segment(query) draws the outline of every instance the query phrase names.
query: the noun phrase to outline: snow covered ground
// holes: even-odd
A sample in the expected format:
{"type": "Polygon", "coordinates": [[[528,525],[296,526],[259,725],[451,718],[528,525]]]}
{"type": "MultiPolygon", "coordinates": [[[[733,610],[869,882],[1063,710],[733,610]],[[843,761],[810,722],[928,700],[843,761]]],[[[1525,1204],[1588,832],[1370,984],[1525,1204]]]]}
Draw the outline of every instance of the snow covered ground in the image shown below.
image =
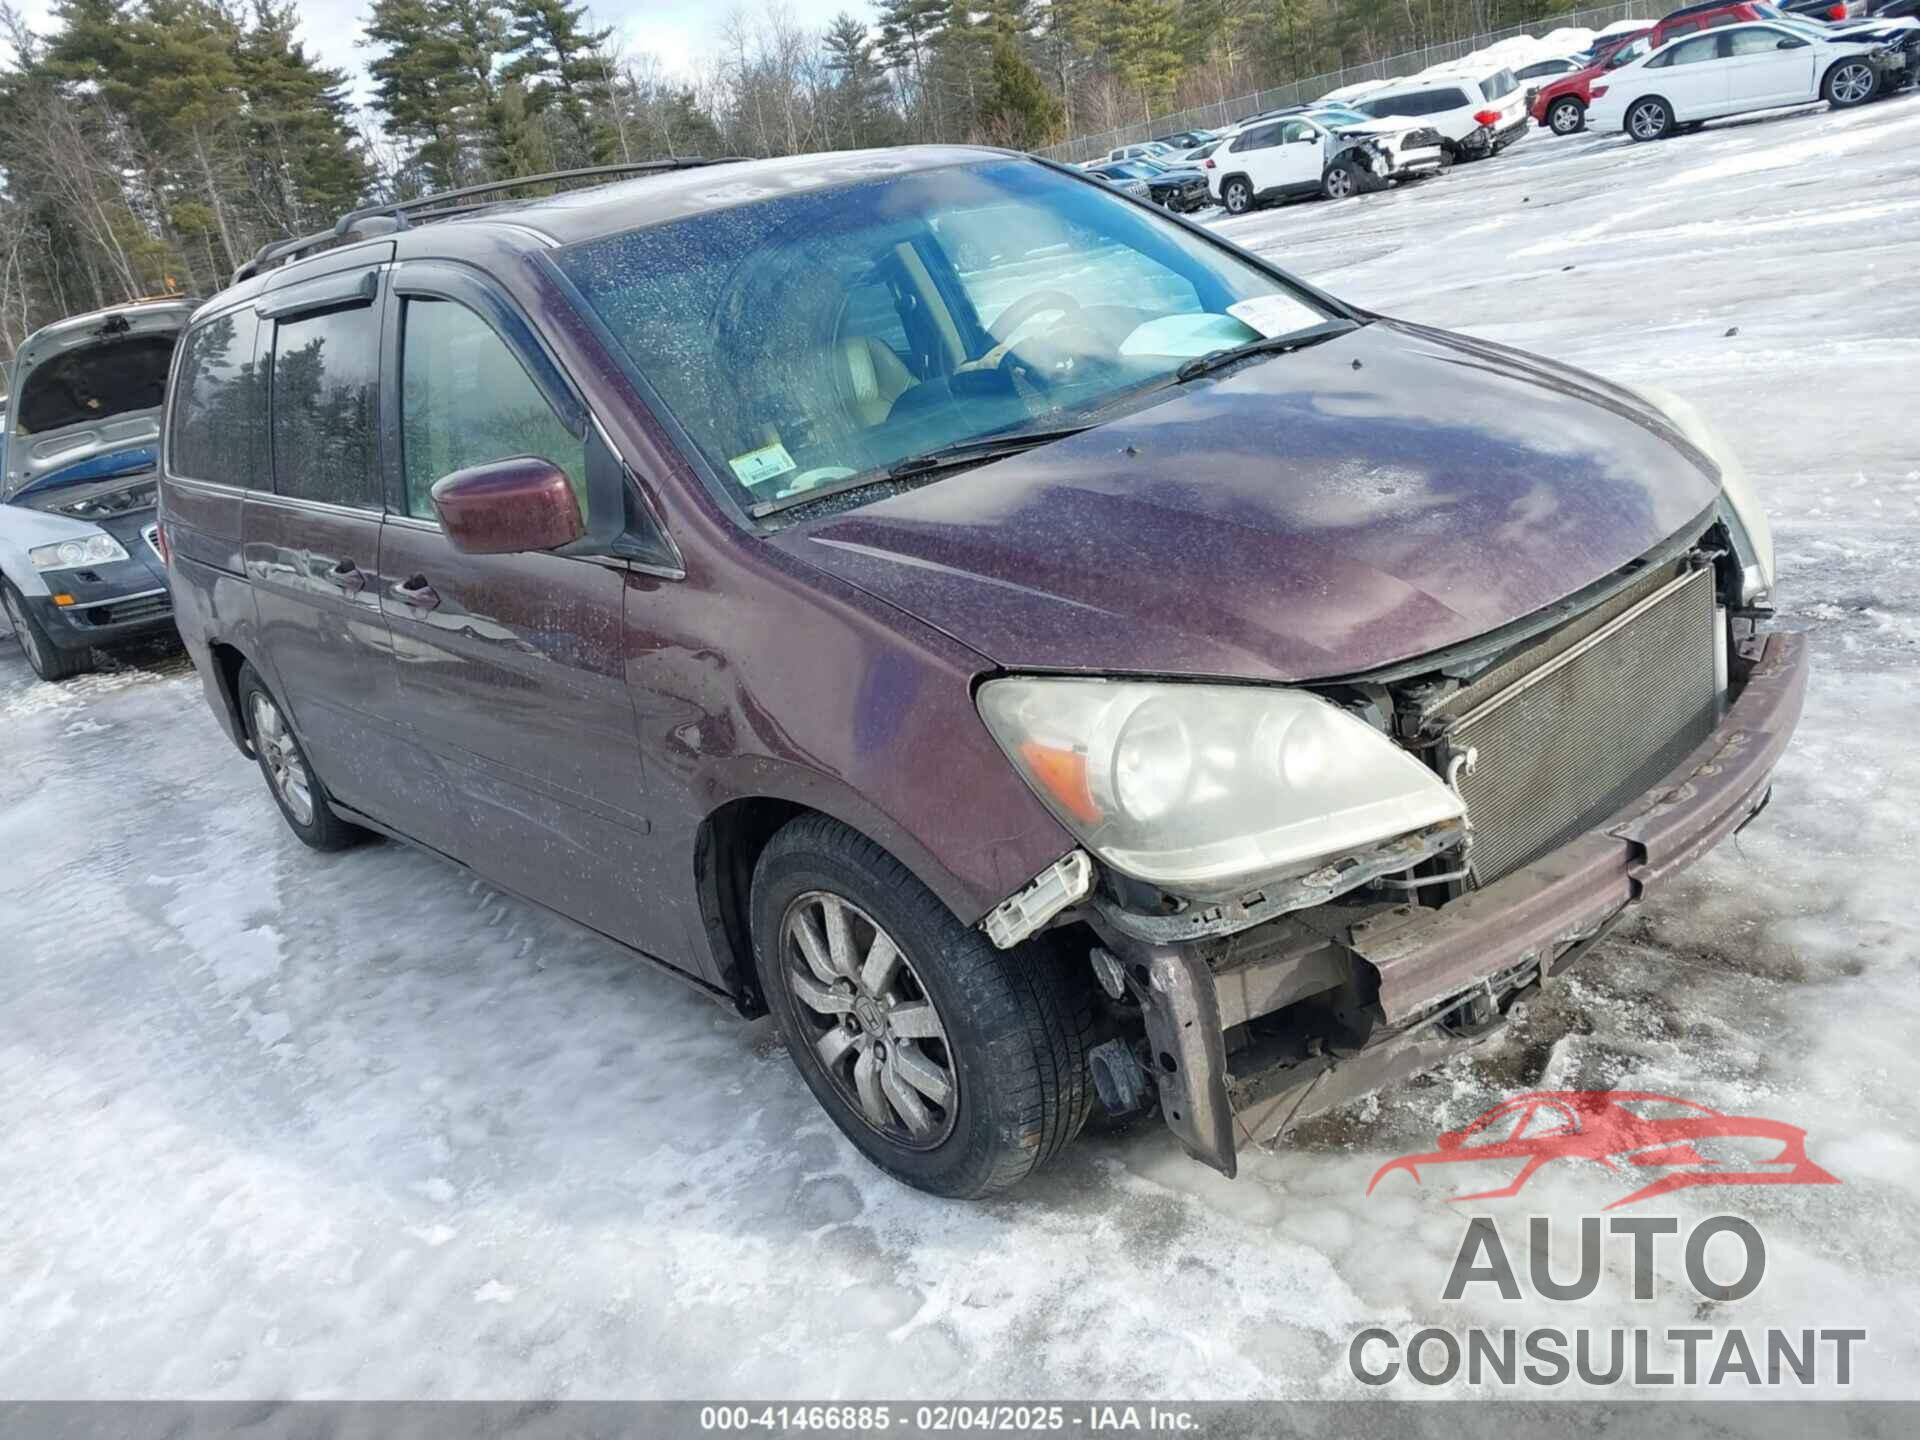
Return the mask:
{"type": "Polygon", "coordinates": [[[292,840],[251,768],[219,736],[184,660],[162,657],[52,688],[0,639],[0,1388],[6,1397],[1325,1396],[1357,1393],[1345,1356],[1357,1330],[1488,1325],[1864,1327],[1855,1396],[1920,1395],[1920,1148],[1911,1096],[1920,1091],[1920,819],[1920,671],[1920,96],[1837,115],[1816,110],[1634,148],[1615,137],[1542,138],[1412,190],[1221,221],[1225,232],[1354,301],[1686,393],[1739,445],[1774,514],[1786,621],[1811,632],[1819,673],[1769,813],[1628,922],[1497,1049],[1309,1125],[1291,1150],[1250,1156],[1232,1183],[1184,1159],[1158,1122],[1083,1142],[1015,1196],[975,1207],[925,1199],[866,1167],[813,1104],[763,1021],[748,1026],[595,940],[397,844],[317,857],[292,840]],[[1651,1301],[1634,1302],[1623,1245],[1588,1302],[1440,1300],[1467,1213],[1494,1215],[1518,1249],[1525,1215],[1553,1215],[1560,1239],[1624,1189],[1597,1166],[1550,1166],[1518,1199],[1453,1207],[1445,1172],[1364,1192],[1375,1167],[1525,1088],[1645,1088],[1800,1125],[1838,1187],[1690,1190],[1642,1208],[1691,1222],[1727,1209],[1753,1220],[1769,1246],[1766,1281],[1744,1301],[1703,1301],[1668,1264],[1651,1301]]]}

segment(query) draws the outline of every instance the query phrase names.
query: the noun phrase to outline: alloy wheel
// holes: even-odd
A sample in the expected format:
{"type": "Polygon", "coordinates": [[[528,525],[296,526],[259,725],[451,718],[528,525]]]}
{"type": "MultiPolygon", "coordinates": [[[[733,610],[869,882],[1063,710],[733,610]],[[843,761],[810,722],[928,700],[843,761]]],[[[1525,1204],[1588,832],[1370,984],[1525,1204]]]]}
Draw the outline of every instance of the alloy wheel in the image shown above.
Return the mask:
{"type": "Polygon", "coordinates": [[[1853,63],[1844,66],[1835,72],[1832,83],[1832,92],[1834,100],[1844,105],[1856,104],[1868,98],[1874,89],[1875,80],[1872,70],[1865,64],[1853,63]]]}
{"type": "Polygon", "coordinates": [[[13,631],[35,672],[39,673],[45,668],[43,658],[36,637],[10,591],[0,592],[13,631]]]}
{"type": "Polygon", "coordinates": [[[1352,194],[1354,188],[1351,175],[1343,168],[1337,167],[1329,171],[1326,180],[1326,186],[1329,197],[1336,200],[1346,198],[1352,194]]]}
{"type": "Polygon", "coordinates": [[[1629,122],[1634,135],[1641,139],[1655,139],[1665,132],[1666,124],[1666,111],[1656,103],[1647,103],[1636,107],[1631,114],[1629,122]]]}
{"type": "Polygon", "coordinates": [[[1564,135],[1575,133],[1580,127],[1582,115],[1579,106],[1570,100],[1556,104],[1549,117],[1551,129],[1557,134],[1564,135]]]}
{"type": "Polygon", "coordinates": [[[311,783],[306,766],[292,735],[275,703],[262,692],[256,690],[251,697],[250,709],[256,748],[266,766],[270,785],[300,826],[310,825],[315,817],[311,783]]]}
{"type": "Polygon", "coordinates": [[[1237,181],[1227,187],[1225,196],[1227,209],[1234,214],[1242,213],[1249,208],[1250,195],[1247,187],[1237,181]]]}
{"type": "Polygon", "coordinates": [[[815,1058],[852,1111],[888,1140],[916,1149],[933,1149],[951,1134],[958,1112],[958,1083],[944,1024],[912,965],[885,930],[859,907],[828,891],[808,891],[792,901],[782,922],[781,971],[804,1027],[812,1033],[815,1058]]]}

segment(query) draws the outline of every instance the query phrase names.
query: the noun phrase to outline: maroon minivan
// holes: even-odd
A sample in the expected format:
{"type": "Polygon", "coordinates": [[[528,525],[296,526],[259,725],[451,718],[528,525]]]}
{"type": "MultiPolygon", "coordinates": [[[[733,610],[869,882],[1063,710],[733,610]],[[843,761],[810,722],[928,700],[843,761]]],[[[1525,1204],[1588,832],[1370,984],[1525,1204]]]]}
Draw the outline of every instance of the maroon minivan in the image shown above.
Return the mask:
{"type": "Polygon", "coordinates": [[[1239,1147],[1495,1033],[1509,1007],[1590,948],[1624,910],[1758,812],[1802,705],[1807,657],[1798,636],[1769,632],[1772,541],[1741,470],[1693,411],[1499,346],[1358,311],[1196,226],[1064,168],[1000,151],[931,147],[703,166],[689,162],[528,202],[468,191],[346,216],[334,231],[268,249],[195,315],[172,374],[161,508],[177,619],[215,713],[304,842],[333,849],[373,831],[410,840],[624,944],[749,1016],[767,1011],[819,1102],[875,1164],[934,1194],[976,1197],[1022,1178],[1073,1138],[1096,1105],[1116,1115],[1155,1106],[1191,1155],[1232,1175],[1239,1147]]]}

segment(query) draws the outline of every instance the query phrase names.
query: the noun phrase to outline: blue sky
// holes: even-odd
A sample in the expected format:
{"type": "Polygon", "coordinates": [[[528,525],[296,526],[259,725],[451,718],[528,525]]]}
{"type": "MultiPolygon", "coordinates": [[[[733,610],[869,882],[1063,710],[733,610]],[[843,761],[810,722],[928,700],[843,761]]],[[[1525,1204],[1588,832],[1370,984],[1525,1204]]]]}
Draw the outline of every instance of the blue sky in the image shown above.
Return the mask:
{"type": "MultiPolygon", "coordinates": [[[[760,2],[735,7],[724,0],[609,0],[589,7],[596,26],[613,26],[630,53],[654,53],[668,70],[686,72],[696,67],[713,50],[728,15],[737,7],[755,15],[764,8],[760,2]]],[[[298,6],[304,37],[313,51],[363,81],[368,52],[359,45],[361,22],[372,0],[306,0],[298,6]]],[[[840,10],[870,18],[873,9],[867,0],[780,0],[796,21],[809,29],[823,29],[840,10]]],[[[35,29],[49,29],[49,0],[27,0],[23,8],[35,29]]]]}

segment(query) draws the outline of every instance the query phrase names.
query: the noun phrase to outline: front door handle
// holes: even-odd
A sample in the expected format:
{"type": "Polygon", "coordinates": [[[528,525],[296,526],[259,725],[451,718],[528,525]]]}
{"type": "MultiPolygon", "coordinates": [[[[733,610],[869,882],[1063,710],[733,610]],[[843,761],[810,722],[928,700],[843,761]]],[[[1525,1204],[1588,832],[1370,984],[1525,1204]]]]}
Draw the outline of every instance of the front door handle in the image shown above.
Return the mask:
{"type": "Polygon", "coordinates": [[[325,578],[330,582],[348,594],[356,594],[362,590],[366,582],[364,574],[358,570],[354,560],[344,557],[325,572],[325,578]]]}
{"type": "Polygon", "coordinates": [[[415,575],[394,588],[394,594],[408,605],[421,610],[433,610],[440,602],[440,598],[423,575],[415,575]]]}

